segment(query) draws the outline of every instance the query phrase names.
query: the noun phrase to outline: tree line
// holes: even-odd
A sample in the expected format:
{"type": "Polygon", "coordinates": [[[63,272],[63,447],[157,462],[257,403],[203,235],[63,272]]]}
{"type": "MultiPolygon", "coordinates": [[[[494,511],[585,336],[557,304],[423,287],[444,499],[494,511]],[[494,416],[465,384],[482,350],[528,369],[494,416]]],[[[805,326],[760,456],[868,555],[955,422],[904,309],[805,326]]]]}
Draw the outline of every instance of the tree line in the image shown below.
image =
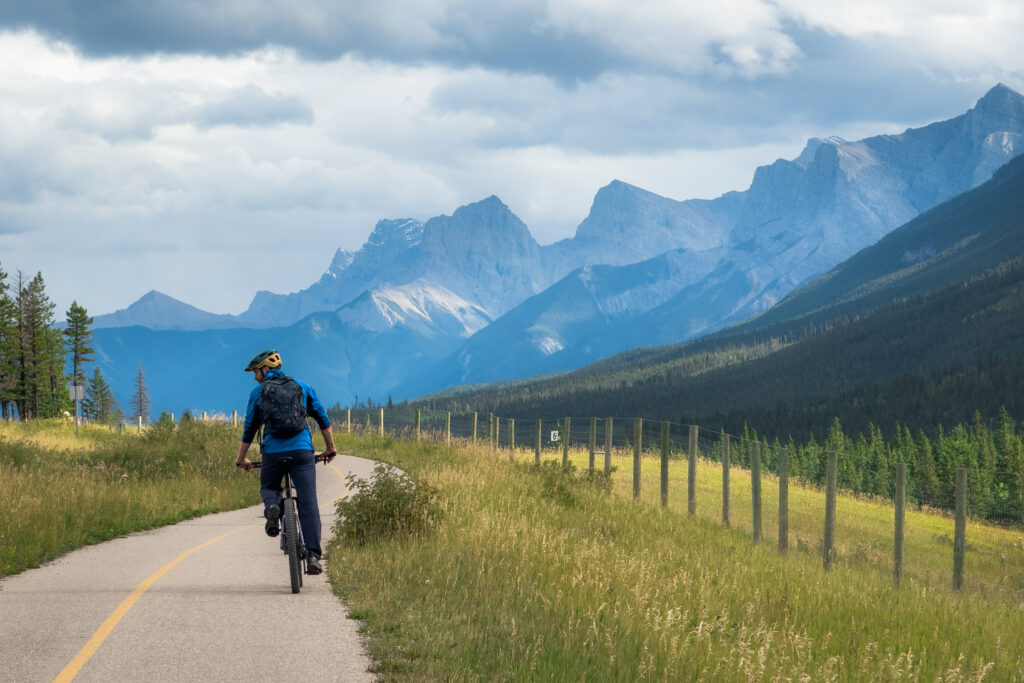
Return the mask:
{"type": "MultiPolygon", "coordinates": [[[[91,345],[93,320],[85,307],[73,301],[65,314],[64,330],[55,328],[55,304],[50,300],[41,271],[29,280],[20,270],[12,277],[0,266],[0,418],[24,420],[60,417],[74,413],[75,407],[68,385],[84,387],[81,411],[83,418],[95,422],[113,424],[125,417],[99,367],[95,365],[88,376],[87,367],[94,359],[95,351],[91,345]]],[[[140,365],[136,376],[130,417],[148,422],[150,405],[144,374],[140,365]]]]}
{"type": "MultiPolygon", "coordinates": [[[[782,447],[788,449],[790,474],[818,486],[825,484],[828,453],[837,452],[837,484],[846,490],[894,499],[897,463],[907,464],[907,497],[918,505],[950,510],[954,507],[955,473],[960,467],[967,470],[967,498],[969,515],[1003,524],[1024,525],[1024,436],[1012,416],[1003,407],[994,423],[987,423],[978,412],[972,421],[947,428],[940,425],[929,434],[922,429],[915,431],[904,425],[897,425],[887,432],[870,423],[866,430],[850,437],[837,418],[833,421],[824,439],[819,441],[812,435],[805,442],[772,440],[745,427],[739,443],[745,446],[755,441],[761,442],[762,465],[769,471],[775,471],[782,447]]],[[[750,465],[750,448],[741,447],[734,450],[734,463],[750,465]]],[[[713,448],[710,456],[721,457],[713,448]]]]}

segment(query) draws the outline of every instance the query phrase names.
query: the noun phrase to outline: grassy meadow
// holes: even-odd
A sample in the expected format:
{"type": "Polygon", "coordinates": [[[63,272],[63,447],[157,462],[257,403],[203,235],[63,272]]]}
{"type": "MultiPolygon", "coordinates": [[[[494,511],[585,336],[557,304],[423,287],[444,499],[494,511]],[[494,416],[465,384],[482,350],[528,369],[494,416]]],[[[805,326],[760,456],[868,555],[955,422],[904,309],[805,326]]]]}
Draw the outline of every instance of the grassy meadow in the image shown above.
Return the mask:
{"type": "MultiPolygon", "coordinates": [[[[612,491],[557,474],[557,468],[533,468],[533,452],[521,451],[512,465],[506,453],[464,443],[454,448],[365,437],[340,436],[339,451],[393,463],[441,492],[446,515],[432,532],[401,540],[355,545],[333,543],[328,556],[331,581],[364,625],[370,651],[384,680],[837,680],[1024,681],[1024,545],[1021,532],[968,523],[965,589],[955,594],[951,588],[953,522],[947,517],[908,510],[903,584],[894,588],[891,575],[893,508],[881,502],[841,496],[837,506],[837,558],[831,572],[822,570],[820,553],[825,493],[790,484],[790,552],[783,558],[776,549],[777,498],[773,479],[763,478],[763,542],[751,544],[749,472],[731,471],[732,528],[721,525],[721,468],[717,463],[701,462],[698,469],[698,515],[686,516],[686,461],[671,461],[669,509],[659,509],[659,459],[644,457],[641,502],[632,501],[632,456],[615,457],[612,491]]],[[[585,467],[586,453],[572,453],[574,464],[585,467]]]]}
{"type": "Polygon", "coordinates": [[[241,430],[215,422],[187,422],[175,427],[160,424],[143,430],[127,429],[120,434],[102,426],[82,425],[76,438],[74,423],[42,420],[26,423],[0,422],[0,578],[37,565],[83,545],[217,511],[258,503],[258,480],[240,475],[233,465],[241,430]]]}

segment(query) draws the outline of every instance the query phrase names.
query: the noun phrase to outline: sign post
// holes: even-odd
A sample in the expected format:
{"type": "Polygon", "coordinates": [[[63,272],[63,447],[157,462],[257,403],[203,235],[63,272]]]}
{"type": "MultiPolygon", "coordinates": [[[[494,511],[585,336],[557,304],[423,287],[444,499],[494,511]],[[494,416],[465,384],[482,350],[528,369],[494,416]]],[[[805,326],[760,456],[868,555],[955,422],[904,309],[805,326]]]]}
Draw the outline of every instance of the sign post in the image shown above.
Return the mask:
{"type": "Polygon", "coordinates": [[[72,384],[68,386],[70,398],[75,401],[75,414],[76,436],[78,436],[78,432],[80,420],[80,405],[81,401],[84,397],[84,386],[72,384]]]}

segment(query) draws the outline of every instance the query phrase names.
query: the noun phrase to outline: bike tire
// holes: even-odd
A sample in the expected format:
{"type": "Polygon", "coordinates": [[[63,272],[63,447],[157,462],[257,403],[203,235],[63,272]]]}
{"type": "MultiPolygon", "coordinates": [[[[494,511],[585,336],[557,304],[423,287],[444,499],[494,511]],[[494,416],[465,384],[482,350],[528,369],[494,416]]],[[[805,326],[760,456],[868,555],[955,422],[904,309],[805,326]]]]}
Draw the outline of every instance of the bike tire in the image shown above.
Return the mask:
{"type": "Polygon", "coordinates": [[[301,567],[298,544],[298,527],[295,503],[293,499],[287,498],[284,501],[284,526],[285,542],[289,565],[291,588],[292,593],[299,593],[302,584],[301,567]]]}

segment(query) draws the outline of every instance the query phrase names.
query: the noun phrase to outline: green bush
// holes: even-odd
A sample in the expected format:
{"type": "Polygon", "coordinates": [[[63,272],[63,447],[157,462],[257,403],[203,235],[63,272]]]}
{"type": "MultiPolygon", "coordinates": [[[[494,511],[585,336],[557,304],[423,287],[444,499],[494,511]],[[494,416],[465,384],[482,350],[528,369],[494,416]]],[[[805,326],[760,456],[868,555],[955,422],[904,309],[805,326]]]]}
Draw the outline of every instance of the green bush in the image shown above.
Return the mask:
{"type": "Polygon", "coordinates": [[[417,482],[403,472],[383,464],[376,464],[372,480],[367,480],[350,475],[347,479],[350,487],[357,490],[353,495],[336,503],[336,509],[339,516],[334,529],[336,536],[346,542],[362,545],[378,540],[417,534],[427,530],[440,519],[442,511],[439,501],[439,491],[424,483],[417,482]]]}
{"type": "Polygon", "coordinates": [[[609,492],[612,487],[611,475],[615,468],[606,472],[602,469],[587,469],[580,471],[571,461],[563,464],[556,460],[552,459],[531,467],[540,474],[542,482],[541,497],[552,499],[566,507],[575,507],[578,500],[573,490],[582,485],[588,485],[605,492],[609,492]]]}

